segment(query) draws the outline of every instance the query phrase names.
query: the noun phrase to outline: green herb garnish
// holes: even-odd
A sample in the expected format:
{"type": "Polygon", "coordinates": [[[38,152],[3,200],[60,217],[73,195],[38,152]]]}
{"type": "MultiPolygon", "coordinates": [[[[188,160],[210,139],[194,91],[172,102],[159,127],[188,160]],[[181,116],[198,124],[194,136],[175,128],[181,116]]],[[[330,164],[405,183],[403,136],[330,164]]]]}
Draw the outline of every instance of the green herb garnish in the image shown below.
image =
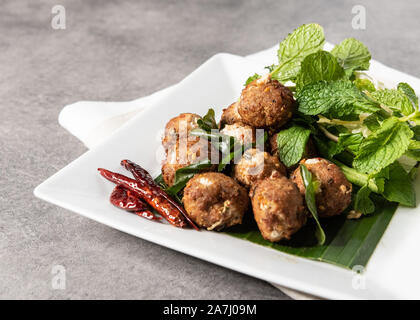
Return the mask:
{"type": "Polygon", "coordinates": [[[319,221],[317,210],[315,197],[316,191],[319,186],[317,185],[317,181],[313,179],[311,172],[307,169],[305,165],[302,164],[300,167],[300,171],[305,188],[305,200],[307,207],[311,213],[316,223],[317,227],[315,234],[319,245],[324,245],[326,238],[324,230],[323,230],[319,221]]]}

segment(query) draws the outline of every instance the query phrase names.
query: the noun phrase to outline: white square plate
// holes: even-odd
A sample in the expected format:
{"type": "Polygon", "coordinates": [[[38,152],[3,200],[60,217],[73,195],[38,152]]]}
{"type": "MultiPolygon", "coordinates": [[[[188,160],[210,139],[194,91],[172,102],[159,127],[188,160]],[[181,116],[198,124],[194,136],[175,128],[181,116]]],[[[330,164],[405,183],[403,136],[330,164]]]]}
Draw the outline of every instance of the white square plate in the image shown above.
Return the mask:
{"type": "MultiPolygon", "coordinates": [[[[416,209],[399,208],[373,255],[362,277],[356,275],[351,271],[331,265],[293,256],[221,233],[180,229],[164,224],[146,220],[113,207],[108,201],[113,185],[98,174],[97,168],[101,167],[126,174],[119,164],[122,159],[129,159],[140,164],[156,176],[159,172],[162,155],[160,139],[165,123],[172,117],[184,112],[205,114],[209,107],[213,107],[219,117],[222,109],[237,99],[247,77],[263,67],[241,57],[227,54],[218,54],[210,59],[185,79],[151,108],[144,111],[125,125],[99,146],[89,151],[38,186],[34,192],[37,197],[127,233],[240,272],[277,284],[322,297],[335,299],[374,298],[420,298],[420,275],[420,255],[417,247],[420,242],[420,211],[416,209]]],[[[409,82],[420,93],[420,81],[377,63],[372,63],[371,74],[391,85],[401,81],[409,82]]]]}

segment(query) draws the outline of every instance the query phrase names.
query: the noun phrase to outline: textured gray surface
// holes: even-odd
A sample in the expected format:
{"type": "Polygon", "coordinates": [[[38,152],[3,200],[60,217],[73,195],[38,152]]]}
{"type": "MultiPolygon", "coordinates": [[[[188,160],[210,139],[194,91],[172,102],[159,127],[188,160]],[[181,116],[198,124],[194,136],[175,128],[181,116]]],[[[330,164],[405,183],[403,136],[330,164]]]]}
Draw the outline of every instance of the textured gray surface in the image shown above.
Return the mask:
{"type": "Polygon", "coordinates": [[[130,100],[153,92],[179,81],[212,55],[221,51],[244,55],[272,46],[298,25],[307,22],[317,22],[324,26],[328,41],[337,42],[350,35],[359,38],[369,47],[375,59],[413,75],[420,76],[418,60],[420,49],[419,19],[420,1],[247,1],[99,1],[73,0],[31,1],[1,0],[0,7],[0,223],[0,298],[92,298],[138,298],[283,299],[287,297],[266,283],[130,236],[34,198],[32,192],[34,187],[84,152],[85,147],[57,124],[57,116],[63,105],[80,100],[130,100]],[[367,11],[367,30],[359,31],[351,29],[351,9],[354,4],[365,4],[367,11]],[[67,30],[54,31],[50,26],[52,6],[60,3],[67,8],[67,30]],[[67,278],[67,290],[51,290],[51,267],[56,264],[65,265],[67,278]]]}

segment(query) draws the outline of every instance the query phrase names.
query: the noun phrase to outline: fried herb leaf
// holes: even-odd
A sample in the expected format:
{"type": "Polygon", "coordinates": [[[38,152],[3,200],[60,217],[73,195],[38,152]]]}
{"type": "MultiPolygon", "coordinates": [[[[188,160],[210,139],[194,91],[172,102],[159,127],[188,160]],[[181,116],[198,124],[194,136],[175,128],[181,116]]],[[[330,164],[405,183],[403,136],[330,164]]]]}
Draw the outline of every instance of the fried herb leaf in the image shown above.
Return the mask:
{"type": "Polygon", "coordinates": [[[170,187],[166,189],[166,192],[171,195],[176,195],[185,187],[187,183],[194,175],[203,171],[211,167],[212,165],[210,159],[205,159],[205,160],[195,163],[179,169],[176,171],[174,184],[170,187]]]}
{"type": "Polygon", "coordinates": [[[205,138],[209,141],[210,141],[212,145],[224,155],[229,153],[232,147],[235,143],[235,141],[234,137],[223,134],[214,129],[209,132],[204,130],[200,128],[196,128],[196,129],[191,130],[189,134],[193,136],[196,136],[205,138]]]}
{"type": "Polygon", "coordinates": [[[215,118],[215,113],[213,109],[211,107],[203,118],[197,120],[198,127],[206,131],[210,131],[213,129],[217,129],[217,124],[215,118]]]}
{"type": "Polygon", "coordinates": [[[154,180],[161,188],[166,189],[167,187],[167,186],[163,179],[163,175],[161,174],[159,174],[154,180]]]}
{"type": "Polygon", "coordinates": [[[268,139],[268,135],[266,131],[264,131],[264,135],[258,135],[258,133],[256,138],[257,138],[255,143],[252,143],[247,145],[243,145],[240,143],[236,141],[231,149],[231,152],[223,157],[218,167],[218,171],[221,172],[225,170],[226,166],[230,164],[234,159],[239,159],[244,153],[247,149],[262,146],[264,146],[266,142],[268,139]]]}
{"type": "Polygon", "coordinates": [[[305,194],[305,201],[308,208],[317,224],[317,228],[315,234],[318,241],[318,245],[324,245],[326,238],[325,233],[320,224],[317,212],[315,197],[316,187],[315,189],[314,183],[311,172],[307,169],[305,165],[302,164],[300,167],[300,171],[305,188],[306,189],[305,194]]]}

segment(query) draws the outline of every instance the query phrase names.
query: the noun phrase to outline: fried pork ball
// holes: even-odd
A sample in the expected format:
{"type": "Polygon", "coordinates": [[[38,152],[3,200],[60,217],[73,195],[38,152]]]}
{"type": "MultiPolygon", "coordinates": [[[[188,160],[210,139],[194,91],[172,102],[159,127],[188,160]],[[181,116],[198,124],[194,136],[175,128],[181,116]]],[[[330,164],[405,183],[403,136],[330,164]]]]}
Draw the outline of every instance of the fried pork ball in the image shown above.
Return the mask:
{"type": "MultiPolygon", "coordinates": [[[[161,169],[164,182],[169,186],[173,186],[175,179],[175,174],[178,169],[182,168],[194,163],[211,158],[212,163],[217,163],[219,155],[218,151],[211,147],[208,141],[204,139],[200,139],[196,142],[192,141],[185,142],[179,141],[169,147],[165,161],[164,161],[161,169]]],[[[214,165],[208,169],[210,171],[215,169],[217,165],[214,165]]]]}
{"type": "Polygon", "coordinates": [[[178,142],[180,138],[184,139],[188,139],[190,141],[198,141],[200,137],[192,137],[187,134],[193,129],[198,128],[197,120],[202,118],[199,115],[191,113],[183,113],[178,116],[173,118],[166,124],[163,138],[162,139],[162,144],[165,150],[168,151],[170,147],[174,145],[178,142]]]}
{"type": "Polygon", "coordinates": [[[183,202],[185,209],[191,218],[198,226],[206,228],[208,230],[220,230],[241,223],[243,217],[249,206],[249,198],[245,189],[238,184],[231,178],[223,174],[214,172],[196,174],[187,184],[184,190],[183,202]]]}
{"type": "Polygon", "coordinates": [[[239,123],[239,124],[243,123],[243,121],[238,111],[238,103],[234,101],[228,108],[224,109],[221,117],[220,124],[223,128],[224,125],[230,125],[235,123],[239,123]]]}
{"type": "Polygon", "coordinates": [[[279,161],[278,157],[272,156],[268,153],[253,148],[245,151],[242,157],[238,163],[234,165],[233,174],[234,179],[245,187],[249,189],[252,185],[258,181],[268,177],[277,177],[286,176],[287,172],[285,166],[279,161]]]}
{"type": "Polygon", "coordinates": [[[240,99],[238,103],[238,112],[245,123],[256,128],[278,128],[285,124],[291,117],[296,107],[296,104],[291,91],[276,80],[271,79],[269,74],[248,84],[242,91],[240,99]]]}
{"type": "Polygon", "coordinates": [[[239,124],[240,123],[236,123],[229,125],[225,125],[225,126],[220,132],[224,134],[229,136],[233,136],[237,141],[244,145],[248,145],[252,143],[255,143],[256,140],[255,129],[247,125],[239,124]]]}
{"type": "MultiPolygon", "coordinates": [[[[305,148],[305,150],[302,156],[302,158],[312,158],[317,156],[317,152],[314,144],[312,139],[310,138],[309,138],[305,148]]],[[[277,134],[274,134],[269,140],[269,152],[274,156],[278,157],[278,149],[277,138],[277,134]]],[[[290,171],[291,170],[295,170],[297,166],[298,165],[293,165],[293,166],[286,168],[290,171]]]]}
{"type": "Polygon", "coordinates": [[[254,215],[256,221],[259,229],[264,239],[275,242],[285,239],[290,239],[291,235],[298,231],[306,222],[306,215],[303,202],[303,198],[295,184],[285,177],[278,178],[267,178],[257,183],[253,188],[251,192],[251,198],[254,215]]]}
{"type": "MultiPolygon", "coordinates": [[[[320,183],[315,198],[319,217],[329,217],[341,214],[349,205],[351,201],[352,185],[346,178],[339,167],[325,159],[319,158],[314,158],[303,160],[300,163],[305,165],[312,174],[314,179],[315,179],[320,183]]],[[[293,173],[291,176],[291,180],[297,185],[302,195],[305,195],[305,188],[300,171],[300,165],[293,173]]]]}

